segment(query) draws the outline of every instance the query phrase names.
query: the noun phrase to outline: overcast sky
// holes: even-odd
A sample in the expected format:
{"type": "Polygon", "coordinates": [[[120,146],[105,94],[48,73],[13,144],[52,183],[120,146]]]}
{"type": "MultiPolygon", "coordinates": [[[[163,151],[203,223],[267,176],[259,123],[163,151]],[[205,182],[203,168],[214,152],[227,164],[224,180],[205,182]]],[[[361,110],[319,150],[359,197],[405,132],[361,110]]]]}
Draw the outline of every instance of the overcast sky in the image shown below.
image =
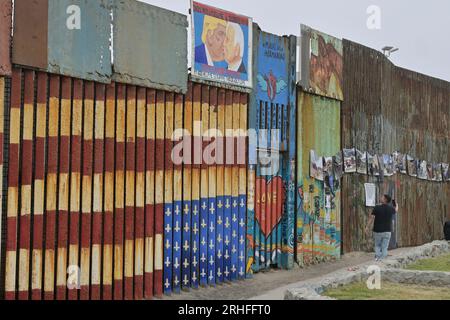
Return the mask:
{"type": "MultiPolygon", "coordinates": [[[[397,46],[400,50],[391,56],[391,60],[397,65],[436,77],[450,81],[450,2],[446,0],[346,0],[339,1],[333,0],[200,0],[200,2],[245,15],[253,18],[264,31],[282,35],[291,34],[298,35],[301,23],[340,38],[345,38],[379,50],[386,45],[397,46]],[[380,10],[381,29],[369,29],[366,24],[370,16],[367,12],[368,8],[373,5],[378,6],[380,10]]],[[[157,6],[182,13],[188,15],[190,0],[140,0],[157,6]]]]}

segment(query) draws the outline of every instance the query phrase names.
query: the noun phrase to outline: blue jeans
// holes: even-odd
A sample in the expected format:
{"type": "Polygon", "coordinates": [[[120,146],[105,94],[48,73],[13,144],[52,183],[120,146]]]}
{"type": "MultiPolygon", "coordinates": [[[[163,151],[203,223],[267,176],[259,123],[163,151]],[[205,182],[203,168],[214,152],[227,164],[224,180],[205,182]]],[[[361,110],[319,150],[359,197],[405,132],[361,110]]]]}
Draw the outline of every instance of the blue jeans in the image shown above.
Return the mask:
{"type": "Polygon", "coordinates": [[[375,258],[378,259],[385,259],[388,255],[388,250],[391,236],[391,232],[378,233],[374,232],[375,248],[375,258]]]}

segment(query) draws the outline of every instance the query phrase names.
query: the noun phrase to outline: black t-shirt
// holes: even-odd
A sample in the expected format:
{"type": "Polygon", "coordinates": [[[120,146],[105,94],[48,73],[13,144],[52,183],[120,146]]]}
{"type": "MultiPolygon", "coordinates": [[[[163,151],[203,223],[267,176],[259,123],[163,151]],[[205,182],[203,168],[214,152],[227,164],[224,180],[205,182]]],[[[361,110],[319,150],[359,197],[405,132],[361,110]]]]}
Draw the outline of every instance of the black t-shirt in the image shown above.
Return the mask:
{"type": "Polygon", "coordinates": [[[393,217],[396,213],[395,209],[391,206],[389,205],[383,204],[375,207],[372,214],[376,217],[375,218],[373,232],[380,233],[388,232],[392,232],[392,223],[393,217]]]}

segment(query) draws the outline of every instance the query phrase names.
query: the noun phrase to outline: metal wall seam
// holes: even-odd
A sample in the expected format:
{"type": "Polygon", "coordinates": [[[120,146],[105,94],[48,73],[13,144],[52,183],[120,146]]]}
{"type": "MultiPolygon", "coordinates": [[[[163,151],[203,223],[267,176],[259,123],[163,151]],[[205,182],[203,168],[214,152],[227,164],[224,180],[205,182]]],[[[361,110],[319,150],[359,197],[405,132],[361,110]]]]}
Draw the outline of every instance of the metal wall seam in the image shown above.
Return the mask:
{"type": "Polygon", "coordinates": [[[182,262],[183,243],[182,239],[183,227],[183,206],[182,208],[183,178],[182,163],[179,162],[174,152],[174,148],[178,140],[175,140],[175,133],[178,133],[183,127],[183,96],[179,94],[175,94],[174,103],[173,133],[169,139],[172,141],[172,147],[169,156],[173,166],[173,241],[174,245],[173,260],[173,292],[178,294],[181,292],[182,274],[182,268],[183,260],[182,262]]]}
{"type": "Polygon", "coordinates": [[[200,232],[200,241],[199,245],[200,259],[199,263],[200,267],[200,272],[199,276],[200,282],[200,286],[205,287],[208,283],[208,231],[209,227],[208,212],[208,195],[209,191],[208,168],[204,160],[205,148],[208,142],[207,138],[209,122],[209,113],[210,91],[210,87],[202,84],[201,109],[201,149],[200,168],[200,226],[199,224],[200,232]]]}
{"type": "Polygon", "coordinates": [[[200,120],[201,122],[201,109],[202,87],[200,84],[193,83],[193,111],[192,115],[193,121],[193,153],[192,158],[193,162],[192,169],[192,192],[191,203],[192,211],[191,209],[192,217],[192,233],[191,237],[192,241],[191,256],[191,285],[193,289],[197,289],[199,287],[200,273],[200,184],[201,180],[200,163],[202,155],[202,134],[200,120]]]}
{"type": "Polygon", "coordinates": [[[216,235],[217,221],[217,176],[216,159],[217,149],[213,155],[212,148],[217,138],[217,115],[218,93],[217,88],[212,87],[210,88],[209,117],[209,128],[206,134],[206,139],[207,141],[203,161],[205,161],[208,167],[208,183],[209,187],[208,194],[208,216],[209,220],[208,225],[208,238],[207,242],[208,250],[208,269],[207,273],[208,279],[208,283],[211,287],[216,285],[216,253],[217,239],[216,235]]]}
{"type": "Polygon", "coordinates": [[[57,225],[56,220],[57,213],[58,179],[59,130],[60,106],[60,77],[55,75],[50,75],[50,86],[48,108],[48,131],[47,168],[46,191],[45,226],[45,249],[44,282],[44,300],[55,300],[55,285],[56,261],[56,229],[57,225]]]}
{"type": "MultiPolygon", "coordinates": [[[[71,157],[70,182],[70,208],[69,237],[69,268],[74,274],[78,276],[79,257],[80,247],[80,220],[81,198],[81,172],[82,164],[81,160],[82,146],[83,112],[83,90],[84,84],[82,80],[74,80],[72,115],[72,124],[71,147],[70,153],[71,157]]],[[[76,277],[73,283],[68,282],[68,300],[78,300],[78,285],[76,277]]]]}
{"type": "Polygon", "coordinates": [[[173,194],[174,186],[173,182],[174,170],[171,155],[173,146],[172,137],[174,126],[174,93],[166,93],[164,109],[165,111],[165,120],[162,122],[165,123],[164,138],[163,137],[164,145],[164,213],[164,266],[164,293],[167,295],[171,295],[173,288],[173,271],[174,265],[173,254],[181,248],[175,246],[173,235],[174,228],[173,219],[175,207],[173,201],[174,199],[173,194]]]}
{"type": "Polygon", "coordinates": [[[29,300],[29,293],[30,251],[31,236],[32,194],[33,160],[33,145],[34,139],[33,135],[34,123],[34,72],[28,70],[24,72],[23,122],[21,141],[21,163],[20,167],[21,177],[20,185],[21,191],[20,202],[19,242],[18,279],[18,300],[29,300]]]}
{"type": "Polygon", "coordinates": [[[240,93],[240,102],[239,111],[240,115],[239,122],[238,156],[239,174],[239,197],[238,201],[239,205],[239,211],[238,222],[239,226],[238,265],[238,278],[241,280],[245,279],[246,275],[246,236],[247,232],[246,228],[247,200],[247,156],[248,150],[247,146],[248,100],[248,94],[240,93]]]}
{"type": "Polygon", "coordinates": [[[104,84],[97,83],[95,89],[95,102],[94,113],[95,117],[94,124],[94,157],[93,162],[94,166],[93,171],[93,204],[91,258],[91,277],[90,286],[91,300],[100,300],[101,296],[101,280],[102,264],[103,236],[104,202],[104,158],[105,136],[105,110],[106,88],[104,84]]]}
{"type": "Polygon", "coordinates": [[[10,115],[10,130],[9,153],[8,191],[7,212],[7,236],[6,240],[5,295],[6,300],[16,300],[16,275],[17,259],[18,255],[17,250],[19,203],[19,171],[20,152],[21,110],[22,70],[14,68],[12,76],[12,81],[10,115]]]}
{"type": "Polygon", "coordinates": [[[183,216],[182,221],[183,232],[182,237],[182,255],[181,259],[182,263],[181,280],[181,286],[182,290],[189,290],[192,284],[191,278],[192,260],[191,256],[193,247],[191,239],[193,226],[192,225],[192,162],[193,158],[192,154],[193,140],[193,86],[192,82],[189,82],[188,89],[185,99],[184,108],[184,120],[183,129],[187,135],[183,137],[182,143],[183,152],[179,155],[183,157],[183,177],[182,188],[183,192],[182,213],[183,216]]]}
{"type": "Polygon", "coordinates": [[[114,268],[113,297],[114,300],[123,300],[124,278],[123,272],[124,268],[124,227],[125,223],[124,219],[125,201],[125,153],[126,131],[126,108],[125,104],[126,92],[126,86],[119,83],[116,87],[116,121],[115,144],[115,154],[116,158],[115,169],[115,200],[114,223],[114,268]]]}
{"type": "Polygon", "coordinates": [[[147,89],[147,99],[146,110],[147,114],[146,135],[146,165],[145,208],[145,253],[144,257],[145,261],[144,270],[144,299],[151,299],[154,294],[154,274],[155,266],[154,262],[155,258],[155,189],[155,160],[156,152],[155,148],[156,132],[156,91],[152,89],[147,89]]]}

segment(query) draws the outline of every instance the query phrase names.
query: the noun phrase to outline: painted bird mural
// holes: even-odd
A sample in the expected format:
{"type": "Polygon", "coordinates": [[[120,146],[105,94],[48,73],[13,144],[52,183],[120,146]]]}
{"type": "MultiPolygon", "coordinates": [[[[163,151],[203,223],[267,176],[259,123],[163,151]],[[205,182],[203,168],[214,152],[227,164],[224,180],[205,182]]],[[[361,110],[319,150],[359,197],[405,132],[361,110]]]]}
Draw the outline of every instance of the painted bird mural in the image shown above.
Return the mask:
{"type": "Polygon", "coordinates": [[[268,74],[264,75],[260,74],[259,73],[257,77],[259,86],[260,86],[261,90],[267,92],[270,101],[274,101],[277,95],[279,94],[287,88],[287,83],[282,79],[278,80],[271,70],[268,74]]]}

